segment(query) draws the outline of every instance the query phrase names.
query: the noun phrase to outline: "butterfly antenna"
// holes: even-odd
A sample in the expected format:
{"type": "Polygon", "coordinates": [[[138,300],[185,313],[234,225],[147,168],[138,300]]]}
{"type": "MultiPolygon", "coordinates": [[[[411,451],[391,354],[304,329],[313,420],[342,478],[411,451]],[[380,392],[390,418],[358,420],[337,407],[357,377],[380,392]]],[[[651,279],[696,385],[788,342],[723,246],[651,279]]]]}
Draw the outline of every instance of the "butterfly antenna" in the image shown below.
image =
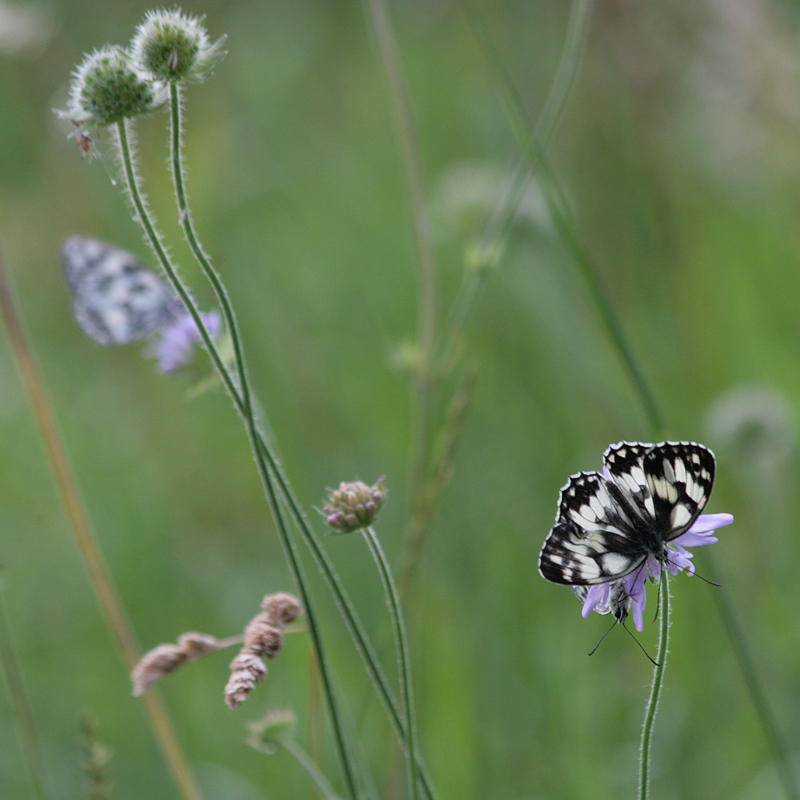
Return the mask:
{"type": "Polygon", "coordinates": [[[605,632],[600,638],[596,645],[588,655],[591,656],[597,651],[600,645],[610,631],[614,628],[616,624],[616,620],[605,632]]]}
{"type": "Polygon", "coordinates": [[[694,575],[699,578],[703,581],[710,585],[717,587],[721,587],[721,584],[715,582],[709,579],[707,579],[695,571],[694,575]]]}
{"type": "Polygon", "coordinates": [[[625,630],[637,644],[642,651],[654,666],[660,666],[649,654],[641,643],[637,638],[627,627],[623,621],[622,626],[625,630]]]}

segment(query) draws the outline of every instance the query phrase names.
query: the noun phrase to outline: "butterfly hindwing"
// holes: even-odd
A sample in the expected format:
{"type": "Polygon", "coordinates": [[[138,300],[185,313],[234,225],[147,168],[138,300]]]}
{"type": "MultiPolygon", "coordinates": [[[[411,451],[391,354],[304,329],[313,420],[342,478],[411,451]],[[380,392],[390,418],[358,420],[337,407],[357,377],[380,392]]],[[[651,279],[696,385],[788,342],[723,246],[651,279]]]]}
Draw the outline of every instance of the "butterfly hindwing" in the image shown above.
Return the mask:
{"type": "Polygon", "coordinates": [[[173,320],[180,306],[171,289],[151,270],[142,264],[130,254],[101,241],[82,236],[72,236],[65,241],[62,250],[62,260],[73,299],[73,313],[80,327],[95,341],[106,346],[123,345],[144,337],[173,320]]]}
{"type": "Polygon", "coordinates": [[[582,472],[572,476],[561,491],[557,521],[547,538],[540,555],[539,565],[542,575],[553,582],[571,585],[588,585],[606,582],[628,574],[645,559],[637,542],[637,533],[627,516],[612,496],[613,486],[597,472],[582,472]]]}

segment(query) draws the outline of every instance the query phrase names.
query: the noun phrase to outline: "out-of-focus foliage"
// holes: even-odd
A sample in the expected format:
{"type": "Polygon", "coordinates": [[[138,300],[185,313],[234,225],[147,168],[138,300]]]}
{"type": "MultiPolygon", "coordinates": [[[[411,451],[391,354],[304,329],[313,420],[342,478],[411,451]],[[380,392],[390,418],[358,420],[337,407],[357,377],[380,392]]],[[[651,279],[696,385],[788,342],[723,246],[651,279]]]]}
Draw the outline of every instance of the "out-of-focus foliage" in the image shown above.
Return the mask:
{"type": "MultiPolygon", "coordinates": [[[[757,0],[646,3],[606,0],[595,8],[582,68],[550,146],[553,167],[569,196],[581,240],[592,256],[665,413],[670,438],[699,439],[717,451],[719,479],[708,511],[735,514],[714,550],[788,742],[800,739],[800,660],[797,412],[800,393],[800,26],[795,3],[757,0]]],[[[608,442],[649,438],[641,409],[577,272],[531,186],[513,226],[511,240],[467,327],[463,353],[478,377],[448,486],[433,524],[408,604],[421,741],[442,798],[530,800],[631,796],[650,664],[619,629],[588,659],[606,619],[581,620],[576,598],[537,576],[536,559],[566,477],[579,469],[595,469],[608,442]]],[[[417,332],[417,273],[404,174],[385,77],[360,4],[328,0],[210,0],[184,9],[205,16],[212,39],[227,32],[229,54],[206,84],[187,90],[186,152],[196,223],[238,309],[253,379],[292,482],[306,508],[323,505],[325,487],[386,474],[390,493],[377,528],[391,556],[399,563],[410,489],[411,387],[397,360],[417,332]]],[[[241,425],[223,392],[185,400],[186,384],[163,377],[133,348],[102,349],[73,323],[57,254],[63,237],[77,232],[97,236],[148,257],[116,186],[110,147],[100,135],[94,144],[101,157],[89,164],[50,109],[64,107],[70,71],[85,52],[107,43],[126,43],[148,4],[53,0],[0,6],[0,235],[25,317],[99,539],[145,648],[193,629],[224,637],[240,631],[265,593],[292,589],[241,425]]],[[[0,351],[0,548],[11,620],[56,798],[82,796],[80,714],[95,718],[98,739],[114,752],[108,768],[118,799],[176,796],[86,580],[4,336],[0,351]]],[[[458,2],[415,0],[390,5],[419,129],[445,316],[461,278],[464,260],[520,158],[494,76],[458,2]]],[[[675,580],[671,655],[654,743],[653,794],[659,797],[768,798],[780,796],[769,752],[717,611],[712,586],[681,576],[675,580]]],[[[246,800],[311,796],[306,779],[284,752],[268,757],[245,746],[246,724],[267,704],[294,708],[299,737],[338,784],[305,635],[292,633],[263,686],[234,714],[223,703],[226,654],[209,657],[163,682],[163,692],[207,797],[246,800]]],[[[481,15],[533,120],[542,106],[558,63],[570,6],[564,2],[484,2],[481,15]]],[[[384,797],[401,797],[402,760],[329,596],[310,568],[350,724],[384,797]]],[[[168,171],[164,113],[138,124],[140,162],[150,200],[204,308],[211,300],[179,236],[168,171]]],[[[351,535],[325,542],[391,669],[393,657],[382,594],[363,542],[351,535]]],[[[6,690],[0,691],[0,797],[27,798],[28,784],[6,690]]],[[[653,652],[657,625],[646,626],[642,641],[653,652]]]]}

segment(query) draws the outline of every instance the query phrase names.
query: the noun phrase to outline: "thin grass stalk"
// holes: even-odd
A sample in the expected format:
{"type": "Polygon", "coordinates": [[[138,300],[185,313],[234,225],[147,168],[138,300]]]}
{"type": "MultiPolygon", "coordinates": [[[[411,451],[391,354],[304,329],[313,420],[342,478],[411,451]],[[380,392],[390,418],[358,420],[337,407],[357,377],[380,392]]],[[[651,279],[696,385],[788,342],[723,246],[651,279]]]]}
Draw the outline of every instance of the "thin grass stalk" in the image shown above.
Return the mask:
{"type": "Polygon", "coordinates": [[[47,782],[38,734],[28,694],[12,637],[5,606],[4,583],[0,575],[0,670],[4,676],[12,707],[15,721],[29,773],[33,792],[37,800],[47,800],[52,794],[45,789],[47,782]]]}
{"type": "Polygon", "coordinates": [[[388,561],[373,526],[361,530],[379,571],[394,631],[397,654],[401,701],[404,709],[407,734],[405,754],[408,768],[409,791],[411,800],[418,800],[418,787],[416,763],[414,758],[417,736],[414,709],[409,650],[400,600],[392,575],[388,561]]]}
{"type": "Polygon", "coordinates": [[[577,235],[564,197],[551,171],[541,143],[532,131],[521,99],[506,68],[493,43],[482,26],[473,24],[474,29],[499,80],[505,102],[508,118],[518,144],[532,171],[539,171],[544,198],[549,212],[560,236],[572,256],[582,275],[608,334],[635,389],[647,418],[648,425],[656,438],[660,438],[663,427],[663,417],[652,391],[621,323],[605,291],[593,261],[577,235]]]}
{"type": "MultiPolygon", "coordinates": [[[[48,399],[19,314],[10,278],[0,256],[0,310],[28,396],[34,416],[73,534],[99,605],[103,612],[124,665],[130,672],[138,661],[141,654],[129,619],[98,545],[82,500],[48,399]]],[[[145,697],[145,709],[160,750],[180,796],[186,800],[201,800],[202,796],[160,696],[154,690],[145,697]]]]}
{"type": "Polygon", "coordinates": [[[305,610],[312,642],[318,661],[334,734],[334,740],[345,780],[352,800],[357,800],[358,794],[351,758],[335,693],[310,592],[293,542],[291,538],[259,443],[260,439],[252,413],[252,406],[248,409],[233,378],[227,370],[191,296],[183,284],[169,258],[150,217],[139,188],[128,137],[126,121],[122,119],[117,127],[120,150],[127,189],[138,220],[142,226],[149,242],[171,283],[196,325],[217,369],[244,419],[260,476],[289,566],[301,597],[305,610]]]}
{"type": "MultiPolygon", "coordinates": [[[[398,702],[390,688],[368,636],[328,556],[317,540],[268,441],[261,430],[256,428],[256,435],[261,456],[265,459],[305,543],[309,548],[332,594],[381,701],[398,736],[406,747],[406,731],[398,702]]],[[[201,268],[210,280],[225,314],[229,332],[234,340],[234,349],[241,357],[241,379],[246,390],[248,381],[242,348],[235,343],[240,337],[233,313],[220,280],[204,253],[194,230],[186,192],[182,158],[179,151],[181,143],[180,98],[170,103],[173,116],[171,141],[174,148],[171,161],[175,181],[182,224],[191,228],[191,237],[187,232],[187,239],[201,268]]],[[[239,413],[247,420],[246,408],[239,390],[207,329],[191,296],[185,290],[180,296],[189,310],[215,366],[239,413]]],[[[421,755],[415,756],[423,789],[428,800],[435,800],[436,796],[421,755]]]]}
{"type": "Polygon", "coordinates": [[[663,678],[668,652],[670,617],[670,603],[669,574],[667,570],[663,569],[661,575],[661,605],[660,634],[652,685],[646,709],[645,719],[643,724],[640,748],[639,790],[638,794],[639,800],[646,800],[649,796],[650,764],[650,753],[653,728],[663,683],[663,678]]]}
{"type": "Polygon", "coordinates": [[[720,614],[733,647],[748,692],[776,762],[778,776],[788,800],[800,800],[800,790],[795,772],[792,765],[788,749],[769,703],[750,648],[726,587],[715,578],[718,572],[713,554],[706,552],[703,557],[710,566],[710,578],[715,584],[713,594],[716,600],[720,614]]]}
{"type": "MultiPolygon", "coordinates": [[[[582,61],[593,4],[593,0],[576,0],[572,6],[564,43],[556,74],[534,128],[534,136],[545,151],[566,102],[582,61]]],[[[510,230],[526,186],[533,173],[524,155],[517,165],[507,187],[486,223],[478,248],[480,253],[486,253],[490,247],[496,249],[498,262],[510,234],[510,230]]],[[[449,315],[441,348],[444,352],[439,361],[447,362],[454,342],[458,340],[481,288],[486,282],[488,271],[482,268],[477,274],[470,274],[465,277],[449,315]]],[[[483,20],[473,3],[467,0],[463,4],[473,27],[483,29],[483,20]]]]}
{"type": "Polygon", "coordinates": [[[407,548],[414,549],[413,539],[421,535],[415,522],[418,515],[428,477],[429,465],[437,338],[438,294],[437,268],[431,241],[430,227],[424,190],[424,180],[419,140],[408,89],[405,80],[389,13],[384,0],[365,0],[366,10],[389,86],[389,93],[403,155],[403,163],[412,218],[414,244],[419,270],[419,364],[415,380],[416,398],[412,457],[410,522],[406,537],[407,548]]]}

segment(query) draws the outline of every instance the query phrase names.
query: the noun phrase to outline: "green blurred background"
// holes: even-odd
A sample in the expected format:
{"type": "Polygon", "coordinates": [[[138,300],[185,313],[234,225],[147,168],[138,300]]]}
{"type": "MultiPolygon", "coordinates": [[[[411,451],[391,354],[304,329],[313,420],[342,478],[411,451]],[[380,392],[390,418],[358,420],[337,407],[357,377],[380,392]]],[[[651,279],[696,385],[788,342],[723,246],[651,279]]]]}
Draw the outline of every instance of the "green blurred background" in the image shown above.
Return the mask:
{"type": "MultiPolygon", "coordinates": [[[[800,732],[796,409],[800,396],[800,20],[797,3],[751,0],[602,1],[592,16],[583,65],[551,143],[552,163],[569,196],[581,240],[591,253],[664,410],[669,438],[702,440],[718,453],[718,483],[708,510],[735,514],[714,553],[793,757],[800,732]]],[[[478,300],[463,342],[463,364],[477,375],[471,406],[408,603],[421,742],[442,798],[524,800],[631,797],[636,786],[638,737],[652,668],[620,629],[587,658],[609,619],[581,619],[578,600],[538,576],[536,560],[568,474],[597,467],[609,442],[650,438],[646,420],[571,257],[558,239],[535,185],[528,187],[504,258],[478,300]]],[[[289,476],[307,510],[322,505],[325,487],[386,474],[391,494],[377,531],[398,565],[408,513],[413,424],[412,387],[402,363],[417,330],[417,273],[403,167],[384,72],[361,4],[328,0],[210,0],[182,6],[206,17],[212,38],[227,33],[229,54],[210,81],[187,92],[186,149],[195,220],[237,307],[253,377],[289,476]]],[[[256,612],[263,593],[293,589],[240,423],[222,391],[186,400],[187,383],[159,376],[137,346],[103,350],[75,326],[57,254],[63,237],[80,231],[150,258],[112,180],[114,158],[103,135],[94,138],[102,159],[87,163],[50,109],[64,107],[70,72],[87,50],[128,41],[148,4],[53,0],[0,5],[0,237],[26,322],[100,543],[145,649],[190,629],[231,636],[256,612]]],[[[6,607],[29,690],[54,798],[85,797],[79,718],[88,711],[114,755],[109,767],[117,798],[174,798],[176,794],[86,580],[5,335],[0,346],[0,548],[6,607]]],[[[520,156],[494,75],[458,1],[408,0],[390,6],[418,123],[444,319],[463,277],[465,253],[481,232],[520,156]]],[[[654,740],[653,793],[657,798],[773,798],[782,796],[770,753],[718,613],[713,587],[682,576],[675,579],[672,651],[654,740]]],[[[234,714],[221,702],[230,654],[211,656],[163,682],[163,693],[206,797],[245,800],[313,797],[306,778],[284,754],[268,757],[244,746],[244,724],[269,704],[295,708],[299,736],[339,786],[305,634],[293,635],[252,698],[234,714]]],[[[558,64],[570,9],[564,1],[484,2],[478,8],[532,119],[540,111],[558,64]]],[[[309,565],[346,714],[384,798],[403,797],[402,760],[323,582],[309,565]]],[[[139,124],[140,162],[151,204],[203,306],[212,302],[178,234],[167,161],[164,113],[139,124]]],[[[325,541],[390,669],[394,660],[380,585],[360,536],[325,541]]],[[[32,796],[6,689],[0,692],[0,797],[32,796]]],[[[652,589],[643,645],[655,652],[652,589]]]]}

